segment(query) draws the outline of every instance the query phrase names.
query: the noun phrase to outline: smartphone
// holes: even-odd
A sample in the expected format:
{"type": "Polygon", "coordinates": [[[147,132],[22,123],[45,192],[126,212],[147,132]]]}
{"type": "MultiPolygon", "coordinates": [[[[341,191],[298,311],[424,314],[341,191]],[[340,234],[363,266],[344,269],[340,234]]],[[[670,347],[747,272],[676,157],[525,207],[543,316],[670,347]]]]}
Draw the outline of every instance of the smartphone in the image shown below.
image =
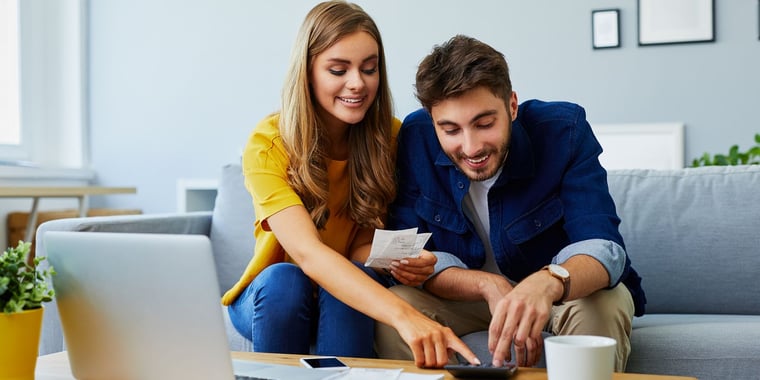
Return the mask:
{"type": "Polygon", "coordinates": [[[321,357],[305,357],[300,359],[300,361],[305,367],[317,369],[334,370],[346,370],[350,368],[347,365],[341,361],[337,357],[331,356],[323,356],[321,357]]]}

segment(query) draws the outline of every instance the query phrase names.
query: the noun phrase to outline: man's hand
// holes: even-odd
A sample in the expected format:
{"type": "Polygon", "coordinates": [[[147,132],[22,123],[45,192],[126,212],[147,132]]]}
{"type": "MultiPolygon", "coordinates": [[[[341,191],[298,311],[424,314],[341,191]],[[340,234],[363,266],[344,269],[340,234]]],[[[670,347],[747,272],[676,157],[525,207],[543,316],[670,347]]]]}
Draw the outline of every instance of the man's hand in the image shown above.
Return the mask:
{"type": "Polygon", "coordinates": [[[516,363],[520,366],[533,366],[539,361],[543,347],[543,342],[541,333],[548,320],[551,311],[552,303],[558,287],[560,294],[562,290],[559,281],[543,271],[539,271],[528,277],[521,282],[492,308],[492,318],[489,330],[488,348],[493,354],[493,366],[500,366],[504,360],[511,361],[511,347],[514,343],[516,355],[516,363]]]}
{"type": "Polygon", "coordinates": [[[391,262],[390,274],[402,284],[414,287],[421,285],[434,271],[434,267],[437,261],[436,256],[427,250],[422,250],[420,256],[416,258],[409,258],[391,262]]]}
{"type": "MultiPolygon", "coordinates": [[[[489,329],[489,349],[493,353],[494,365],[500,365],[504,359],[510,360],[510,346],[514,343],[517,364],[531,366],[536,364],[543,349],[542,331],[549,319],[553,302],[562,298],[564,288],[561,280],[554,278],[547,270],[539,270],[524,279],[510,292],[497,303],[496,308],[492,308],[492,319],[489,329]]],[[[594,258],[588,255],[580,254],[572,257],[560,265],[569,271],[573,281],[567,300],[573,300],[587,296],[609,284],[609,276],[604,266],[594,258]]]]}

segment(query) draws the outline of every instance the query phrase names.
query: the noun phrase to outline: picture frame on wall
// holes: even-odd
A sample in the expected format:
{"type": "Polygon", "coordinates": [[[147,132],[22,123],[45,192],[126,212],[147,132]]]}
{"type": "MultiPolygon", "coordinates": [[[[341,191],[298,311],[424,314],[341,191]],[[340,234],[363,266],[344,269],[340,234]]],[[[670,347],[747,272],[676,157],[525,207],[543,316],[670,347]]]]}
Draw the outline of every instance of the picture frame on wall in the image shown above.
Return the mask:
{"type": "Polygon", "coordinates": [[[621,46],[620,37],[620,9],[601,9],[592,11],[592,45],[593,49],[617,48],[621,46]]]}
{"type": "Polygon", "coordinates": [[[715,0],[638,0],[638,42],[639,46],[671,44],[715,42],[715,0]]]}

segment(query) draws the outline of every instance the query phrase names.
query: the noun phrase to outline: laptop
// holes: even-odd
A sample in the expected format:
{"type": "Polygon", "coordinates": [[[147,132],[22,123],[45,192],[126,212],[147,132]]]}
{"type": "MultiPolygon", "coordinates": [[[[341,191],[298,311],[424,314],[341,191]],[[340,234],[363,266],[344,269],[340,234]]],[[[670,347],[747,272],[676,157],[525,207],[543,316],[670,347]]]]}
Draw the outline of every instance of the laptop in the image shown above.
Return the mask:
{"type": "Polygon", "coordinates": [[[204,235],[184,235],[49,231],[43,236],[49,261],[57,273],[53,280],[63,333],[67,346],[72,374],[79,379],[234,379],[232,362],[224,326],[219,290],[210,241],[204,235]]]}

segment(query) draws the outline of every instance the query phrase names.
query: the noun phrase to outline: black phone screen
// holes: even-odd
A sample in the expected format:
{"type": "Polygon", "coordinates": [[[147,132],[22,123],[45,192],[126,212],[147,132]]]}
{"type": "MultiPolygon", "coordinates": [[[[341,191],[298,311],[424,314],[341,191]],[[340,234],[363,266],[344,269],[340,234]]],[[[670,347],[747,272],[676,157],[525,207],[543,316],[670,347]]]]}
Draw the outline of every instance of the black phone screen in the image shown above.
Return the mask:
{"type": "Polygon", "coordinates": [[[307,358],[303,360],[308,363],[312,368],[319,368],[340,367],[346,367],[346,365],[336,358],[307,358]]]}

